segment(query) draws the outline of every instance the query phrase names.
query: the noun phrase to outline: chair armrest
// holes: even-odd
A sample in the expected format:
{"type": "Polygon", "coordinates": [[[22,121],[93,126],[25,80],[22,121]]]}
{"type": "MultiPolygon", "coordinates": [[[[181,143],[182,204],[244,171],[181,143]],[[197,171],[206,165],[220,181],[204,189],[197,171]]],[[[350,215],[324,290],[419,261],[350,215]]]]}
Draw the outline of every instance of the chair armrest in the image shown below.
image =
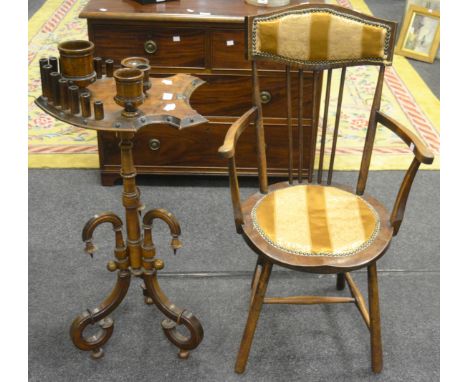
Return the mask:
{"type": "Polygon", "coordinates": [[[228,159],[229,177],[232,203],[236,228],[238,234],[242,233],[242,226],[244,223],[237,174],[235,158],[235,150],[237,141],[242,133],[252,121],[253,118],[257,118],[257,107],[253,107],[245,113],[237,120],[233,123],[227,132],[225,137],[224,144],[218,149],[218,153],[223,157],[228,159]]]}
{"type": "Polygon", "coordinates": [[[233,123],[227,132],[225,138],[223,145],[218,149],[220,155],[225,158],[230,158],[234,157],[236,144],[238,139],[247,126],[251,123],[253,119],[257,117],[257,107],[253,107],[245,113],[237,120],[233,123]]]}
{"type": "Polygon", "coordinates": [[[406,173],[396,198],[390,218],[390,221],[393,227],[393,236],[396,236],[402,223],[406,207],[407,200],[416,174],[421,163],[430,164],[434,161],[434,155],[427,147],[424,142],[420,139],[412,132],[403,125],[380,111],[376,111],[376,122],[381,124],[388,128],[400,137],[411,149],[415,156],[409,168],[406,173]]]}
{"type": "Polygon", "coordinates": [[[402,139],[412,150],[417,159],[422,163],[428,164],[432,163],[434,159],[434,155],[429,149],[424,142],[420,139],[411,131],[399,122],[380,111],[376,111],[376,122],[380,123],[392,131],[402,139]]]}

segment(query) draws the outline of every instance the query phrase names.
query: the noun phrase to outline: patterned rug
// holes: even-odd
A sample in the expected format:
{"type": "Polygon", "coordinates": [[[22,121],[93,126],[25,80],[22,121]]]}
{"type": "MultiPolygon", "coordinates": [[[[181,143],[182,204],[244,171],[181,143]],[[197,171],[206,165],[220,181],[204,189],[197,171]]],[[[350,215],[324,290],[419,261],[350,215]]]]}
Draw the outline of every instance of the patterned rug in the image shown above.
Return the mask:
{"type": "MultiPolygon", "coordinates": [[[[38,61],[41,57],[58,56],[56,47],[59,42],[66,39],[87,39],[86,20],[79,19],[78,15],[89,0],[48,0],[29,22],[29,164],[30,168],[95,168],[99,167],[95,132],[75,127],[55,120],[36,107],[33,101],[40,93],[40,78],[38,61]]],[[[404,57],[394,56],[394,65],[386,70],[385,83],[381,109],[413,130],[432,150],[437,155],[433,166],[421,167],[434,170],[439,168],[439,101],[404,57]]],[[[356,67],[347,71],[347,85],[343,103],[335,169],[340,170],[359,170],[360,160],[377,71],[370,67],[356,67]]],[[[407,169],[413,155],[397,136],[385,128],[379,127],[371,165],[372,170],[407,169]]],[[[363,0],[332,0],[328,2],[352,8],[367,14],[372,14],[363,0]]],[[[336,109],[336,96],[331,98],[330,110],[336,109]]],[[[333,88],[338,87],[339,75],[334,75],[333,88]]],[[[329,126],[334,126],[333,111],[329,117],[329,126]]],[[[327,143],[331,142],[331,127],[327,136],[327,143]]]]}

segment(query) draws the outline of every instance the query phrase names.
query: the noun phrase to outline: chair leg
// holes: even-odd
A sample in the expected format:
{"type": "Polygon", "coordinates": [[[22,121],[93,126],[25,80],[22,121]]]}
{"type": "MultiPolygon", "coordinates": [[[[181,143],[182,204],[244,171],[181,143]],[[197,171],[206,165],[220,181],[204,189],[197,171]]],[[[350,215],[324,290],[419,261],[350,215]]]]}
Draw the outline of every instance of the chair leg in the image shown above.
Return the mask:
{"type": "Polygon", "coordinates": [[[261,262],[259,258],[256,263],[255,269],[252,277],[251,284],[251,289],[255,289],[255,285],[258,281],[259,276],[260,272],[261,262]]]}
{"type": "Polygon", "coordinates": [[[259,259],[256,264],[251,283],[251,290],[250,299],[250,303],[251,305],[254,297],[255,291],[257,287],[259,281],[261,270],[261,264],[259,259]]]}
{"type": "Polygon", "coordinates": [[[345,278],[344,273],[339,273],[335,276],[337,276],[336,282],[336,286],[337,290],[343,290],[345,287],[345,278]]]}
{"type": "Polygon", "coordinates": [[[258,319],[260,314],[272,267],[272,262],[265,261],[261,263],[262,269],[254,293],[253,299],[251,303],[247,321],[244,331],[235,367],[235,372],[240,374],[244,372],[249,355],[258,319]]]}
{"type": "Polygon", "coordinates": [[[382,372],[383,363],[380,319],[379,296],[378,288],[377,269],[375,261],[374,263],[368,266],[368,290],[369,304],[370,326],[371,348],[371,352],[372,368],[373,372],[378,373],[382,372]]]}

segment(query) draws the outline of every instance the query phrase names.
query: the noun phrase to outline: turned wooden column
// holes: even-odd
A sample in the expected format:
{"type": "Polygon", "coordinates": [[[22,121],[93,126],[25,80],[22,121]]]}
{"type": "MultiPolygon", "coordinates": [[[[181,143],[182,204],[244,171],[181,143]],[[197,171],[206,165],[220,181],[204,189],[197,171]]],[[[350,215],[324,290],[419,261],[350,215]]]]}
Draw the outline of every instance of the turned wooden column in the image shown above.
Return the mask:
{"type": "Polygon", "coordinates": [[[130,265],[133,270],[141,270],[141,233],[139,212],[140,202],[140,196],[135,182],[136,174],[136,170],[133,163],[133,156],[132,154],[134,133],[121,132],[120,135],[121,140],[119,145],[121,150],[121,175],[123,179],[123,187],[122,200],[125,211],[127,238],[127,251],[130,261],[130,265]]]}

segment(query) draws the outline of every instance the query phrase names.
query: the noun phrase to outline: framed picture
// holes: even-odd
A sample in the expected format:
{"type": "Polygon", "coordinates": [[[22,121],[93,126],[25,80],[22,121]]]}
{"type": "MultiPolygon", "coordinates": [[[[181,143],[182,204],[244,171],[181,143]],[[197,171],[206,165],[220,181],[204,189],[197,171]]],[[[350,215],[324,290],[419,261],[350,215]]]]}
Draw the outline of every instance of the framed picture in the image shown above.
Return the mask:
{"type": "Polygon", "coordinates": [[[407,0],[406,4],[405,13],[408,12],[409,8],[411,5],[415,5],[426,8],[426,9],[430,9],[434,11],[440,12],[440,0],[407,0]]]}
{"type": "Polygon", "coordinates": [[[396,48],[396,53],[408,57],[423,61],[432,63],[435,58],[439,44],[440,32],[440,13],[431,9],[427,9],[416,5],[410,5],[405,17],[396,48]]]}

